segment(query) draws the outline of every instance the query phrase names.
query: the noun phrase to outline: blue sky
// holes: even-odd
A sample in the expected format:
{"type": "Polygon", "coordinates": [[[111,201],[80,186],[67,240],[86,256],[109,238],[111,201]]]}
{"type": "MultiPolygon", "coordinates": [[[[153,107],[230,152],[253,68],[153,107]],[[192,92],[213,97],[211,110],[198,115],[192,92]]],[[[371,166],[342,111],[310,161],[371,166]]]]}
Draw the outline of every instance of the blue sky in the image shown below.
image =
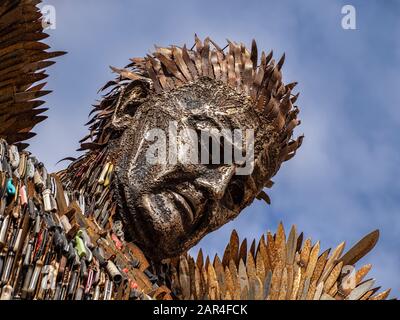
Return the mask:
{"type": "Polygon", "coordinates": [[[400,294],[400,279],[398,275],[400,262],[399,238],[400,224],[400,142],[398,130],[400,126],[400,72],[400,3],[395,1],[353,1],[349,2],[312,0],[302,1],[164,1],[48,0],[44,3],[54,5],[57,13],[56,29],[50,31],[51,37],[47,42],[56,50],[67,50],[69,54],[59,59],[57,64],[49,70],[49,88],[55,91],[47,98],[49,108],[47,121],[35,128],[38,136],[31,140],[31,151],[43,161],[51,171],[62,169],[65,164],[56,165],[57,161],[66,156],[77,155],[78,142],[87,132],[83,124],[87,121],[91,105],[100,97],[96,91],[113,76],[107,66],[125,66],[131,57],[146,55],[155,45],[186,44],[192,45],[194,32],[203,37],[210,36],[223,46],[226,38],[248,44],[255,38],[260,49],[273,49],[277,57],[286,52],[286,61],[283,69],[285,82],[299,81],[297,90],[301,92],[298,102],[302,124],[296,133],[304,133],[306,138],[296,157],[282,167],[270,192],[272,206],[257,201],[243,212],[240,217],[202,240],[201,245],[208,254],[222,253],[232,229],[236,227],[241,238],[256,239],[267,230],[275,230],[279,221],[283,221],[288,230],[293,223],[314,241],[321,240],[324,248],[335,246],[345,239],[347,249],[367,233],[378,228],[381,232],[380,241],[373,251],[360,263],[373,263],[371,274],[383,288],[392,287],[392,297],[400,294]],[[357,30],[344,30],[341,26],[341,7],[350,3],[356,8],[357,30]]]}

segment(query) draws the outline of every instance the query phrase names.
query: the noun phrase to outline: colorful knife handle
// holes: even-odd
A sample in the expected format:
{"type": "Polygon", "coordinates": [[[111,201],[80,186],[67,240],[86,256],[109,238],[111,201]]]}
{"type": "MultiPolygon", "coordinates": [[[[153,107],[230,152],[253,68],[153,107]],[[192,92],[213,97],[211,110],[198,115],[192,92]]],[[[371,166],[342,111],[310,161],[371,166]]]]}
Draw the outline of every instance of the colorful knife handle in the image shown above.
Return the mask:
{"type": "Polygon", "coordinates": [[[13,180],[10,178],[9,178],[6,185],[6,190],[7,196],[12,197],[10,196],[15,196],[16,192],[16,188],[13,184],[13,180]]]}

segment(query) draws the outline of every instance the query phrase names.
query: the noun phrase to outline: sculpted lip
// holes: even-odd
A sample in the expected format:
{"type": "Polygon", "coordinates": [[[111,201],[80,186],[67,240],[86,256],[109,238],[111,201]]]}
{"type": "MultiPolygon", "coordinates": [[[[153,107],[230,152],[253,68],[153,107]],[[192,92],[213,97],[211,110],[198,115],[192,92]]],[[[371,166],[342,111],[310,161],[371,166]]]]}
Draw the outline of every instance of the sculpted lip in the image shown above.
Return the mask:
{"type": "Polygon", "coordinates": [[[146,211],[155,217],[157,216],[164,217],[167,215],[171,215],[170,219],[167,218],[166,221],[173,221],[173,218],[179,215],[184,225],[191,227],[197,218],[200,212],[202,207],[195,202],[187,193],[179,190],[172,190],[168,189],[160,192],[143,194],[140,209],[146,211]]]}
{"type": "Polygon", "coordinates": [[[170,192],[174,198],[175,202],[175,203],[179,209],[183,209],[184,212],[182,217],[183,219],[187,218],[189,221],[187,222],[193,223],[195,217],[192,209],[187,200],[180,194],[176,192],[172,191],[170,191],[170,192]]]}

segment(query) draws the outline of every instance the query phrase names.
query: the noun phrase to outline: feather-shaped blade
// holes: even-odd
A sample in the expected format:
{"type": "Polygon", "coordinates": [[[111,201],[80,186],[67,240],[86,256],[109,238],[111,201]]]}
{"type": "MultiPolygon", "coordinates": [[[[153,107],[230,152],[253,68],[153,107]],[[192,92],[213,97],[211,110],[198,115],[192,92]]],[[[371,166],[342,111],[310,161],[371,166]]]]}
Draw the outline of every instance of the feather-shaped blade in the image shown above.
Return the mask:
{"type": "Polygon", "coordinates": [[[192,79],[196,79],[198,76],[198,75],[195,64],[194,63],[190,57],[187,50],[186,46],[185,44],[182,50],[182,57],[189,70],[191,74],[192,79]]]}
{"type": "Polygon", "coordinates": [[[186,79],[188,81],[192,81],[192,76],[183,58],[182,52],[180,48],[173,47],[172,51],[175,62],[179,69],[186,79]]]}
{"type": "Polygon", "coordinates": [[[256,267],[254,259],[252,254],[250,253],[252,252],[248,252],[246,264],[247,273],[249,277],[251,277],[255,278],[257,275],[256,267]]]}
{"type": "Polygon", "coordinates": [[[239,279],[239,284],[242,291],[245,288],[249,288],[249,282],[246,267],[244,261],[241,259],[240,258],[238,271],[239,279]]]}
{"type": "Polygon", "coordinates": [[[355,284],[358,285],[364,278],[368,273],[371,270],[372,266],[371,264],[368,264],[363,266],[356,272],[355,279],[355,284]]]}
{"type": "Polygon", "coordinates": [[[186,257],[182,255],[181,257],[180,255],[179,270],[179,281],[182,292],[183,298],[185,299],[189,299],[191,294],[190,289],[190,283],[189,266],[186,257]]]}
{"type": "Polygon", "coordinates": [[[251,51],[251,59],[253,66],[254,71],[257,67],[258,59],[258,51],[256,42],[253,38],[252,42],[251,51]]]}
{"type": "Polygon", "coordinates": [[[319,280],[327,262],[327,258],[330,252],[330,249],[327,249],[319,256],[311,279],[312,282],[316,281],[320,281],[319,280]]]}
{"type": "Polygon", "coordinates": [[[369,280],[364,282],[365,283],[360,284],[354,289],[351,292],[346,298],[346,300],[357,300],[361,298],[364,294],[372,288],[375,282],[374,278],[369,280]]]}
{"type": "Polygon", "coordinates": [[[367,235],[363,238],[348,251],[341,259],[343,261],[344,265],[352,265],[354,264],[363,257],[370,251],[371,251],[376,244],[379,238],[379,230],[375,230],[367,235]]]}
{"type": "Polygon", "coordinates": [[[286,263],[290,265],[294,263],[294,261],[296,250],[296,244],[297,236],[296,227],[297,226],[293,225],[289,233],[289,234],[286,246],[287,250],[286,261],[286,263]]]}
{"type": "Polygon", "coordinates": [[[320,247],[320,245],[319,240],[313,247],[311,250],[309,259],[306,270],[306,276],[311,278],[314,272],[315,266],[316,268],[319,253],[320,247]]]}
{"type": "Polygon", "coordinates": [[[278,259],[282,261],[282,262],[286,262],[286,237],[284,228],[282,222],[280,222],[278,226],[277,232],[275,238],[275,247],[277,251],[277,253],[278,259]]]}
{"type": "Polygon", "coordinates": [[[196,264],[199,269],[202,269],[203,267],[203,263],[204,259],[203,256],[203,252],[201,248],[200,249],[198,253],[197,259],[196,260],[196,264]]]}
{"type": "Polygon", "coordinates": [[[245,238],[242,242],[240,246],[238,258],[240,260],[238,261],[243,260],[244,264],[246,262],[247,254],[247,239],[245,238]]]}
{"type": "Polygon", "coordinates": [[[325,282],[324,289],[325,292],[329,292],[332,287],[335,283],[339,276],[341,272],[343,264],[343,262],[339,262],[332,270],[327,278],[325,282]]]}
{"type": "Polygon", "coordinates": [[[335,264],[339,262],[339,258],[341,255],[343,251],[345,244],[345,242],[343,242],[339,244],[332,253],[332,255],[328,260],[325,266],[323,273],[322,273],[320,281],[325,281],[335,264]]]}
{"type": "Polygon", "coordinates": [[[389,295],[391,291],[391,289],[388,289],[370,298],[369,300],[383,300],[387,299],[387,298],[389,295]]]}

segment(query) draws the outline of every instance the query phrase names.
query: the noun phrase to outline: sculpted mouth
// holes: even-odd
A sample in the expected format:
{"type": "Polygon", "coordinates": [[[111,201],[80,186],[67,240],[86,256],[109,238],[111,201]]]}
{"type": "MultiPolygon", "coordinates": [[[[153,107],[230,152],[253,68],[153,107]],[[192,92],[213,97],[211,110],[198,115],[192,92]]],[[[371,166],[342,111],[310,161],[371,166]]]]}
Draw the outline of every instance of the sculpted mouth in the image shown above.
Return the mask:
{"type": "Polygon", "coordinates": [[[163,224],[163,228],[168,228],[172,231],[178,231],[181,227],[186,232],[191,230],[202,215],[205,203],[206,202],[202,193],[189,183],[183,183],[156,193],[147,193],[142,196],[140,207],[141,211],[145,211],[153,217],[153,225],[157,230],[157,225],[163,224]]]}
{"type": "Polygon", "coordinates": [[[239,178],[231,180],[224,193],[224,197],[218,202],[214,200],[210,191],[201,185],[199,186],[196,181],[173,182],[165,183],[154,188],[146,193],[142,194],[136,203],[137,212],[141,222],[137,226],[136,232],[139,242],[145,243],[157,241],[162,244],[160,248],[151,250],[165,250],[168,254],[172,254],[179,248],[183,248],[196,243],[204,234],[208,230],[214,230],[219,227],[228,220],[237,215],[239,206],[238,203],[243,200],[245,192],[245,183],[239,178]]]}
{"type": "Polygon", "coordinates": [[[184,196],[178,193],[173,191],[169,191],[173,197],[175,205],[179,208],[182,216],[183,221],[184,220],[188,220],[191,224],[194,222],[195,216],[191,205],[184,196]]]}

